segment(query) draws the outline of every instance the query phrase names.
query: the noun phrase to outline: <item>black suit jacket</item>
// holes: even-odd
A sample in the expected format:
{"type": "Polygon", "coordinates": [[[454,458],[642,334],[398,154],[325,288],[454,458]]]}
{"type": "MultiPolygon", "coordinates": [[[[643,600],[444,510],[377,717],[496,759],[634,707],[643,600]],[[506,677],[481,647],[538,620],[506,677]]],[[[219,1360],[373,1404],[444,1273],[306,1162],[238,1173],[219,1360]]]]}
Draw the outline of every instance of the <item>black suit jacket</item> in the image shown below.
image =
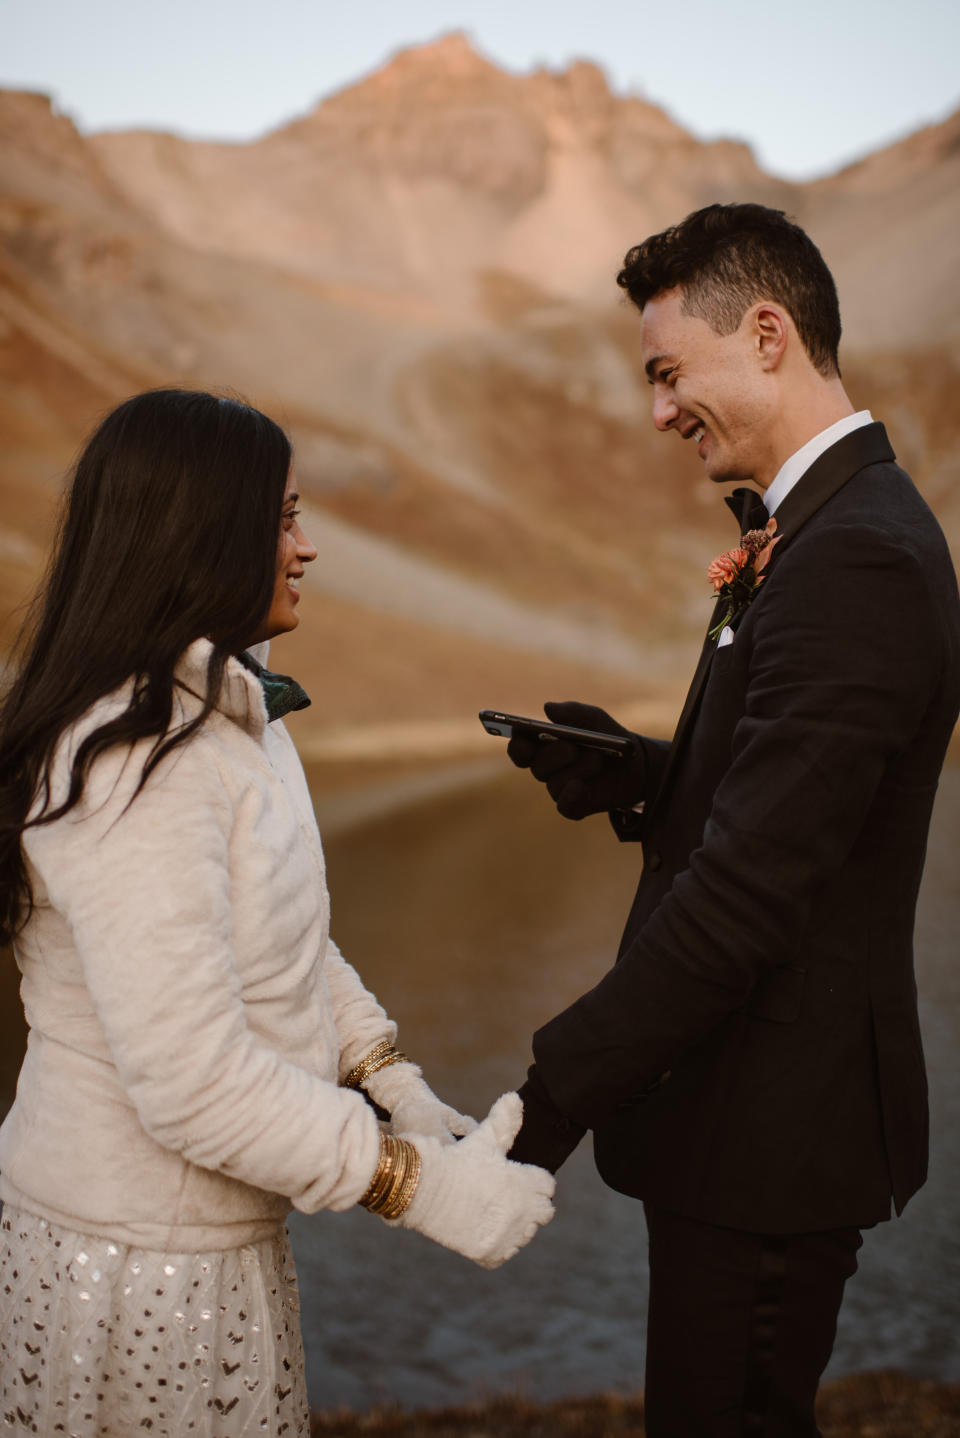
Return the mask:
{"type": "Polygon", "coordinates": [[[926,1178],[926,1089],[912,961],[914,913],[935,789],[960,704],[960,604],[952,562],[937,522],[895,459],[881,424],[871,424],[842,438],[812,465],[776,512],[780,534],[761,587],[727,648],[707,644],[672,747],[643,739],[648,771],[645,815],[614,818],[622,838],[641,840],[645,865],[615,966],[597,986],[537,1032],[518,1156],[556,1166],[586,1128],[593,1129],[598,1168],[610,1186],[706,1222],[773,1234],[873,1223],[900,1209],[926,1178]]]}

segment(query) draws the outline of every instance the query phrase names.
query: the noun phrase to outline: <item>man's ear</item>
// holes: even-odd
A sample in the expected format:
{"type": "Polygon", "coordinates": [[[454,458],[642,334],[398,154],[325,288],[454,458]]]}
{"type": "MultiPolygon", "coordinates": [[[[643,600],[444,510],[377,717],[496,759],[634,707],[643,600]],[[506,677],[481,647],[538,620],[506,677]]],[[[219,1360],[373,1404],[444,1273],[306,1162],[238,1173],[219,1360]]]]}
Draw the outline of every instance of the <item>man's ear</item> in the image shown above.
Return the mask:
{"type": "Polygon", "coordinates": [[[771,302],[762,302],[754,308],[752,320],[752,336],[757,356],[763,370],[770,372],[776,370],[782,361],[787,348],[791,324],[789,317],[783,307],[771,302]]]}

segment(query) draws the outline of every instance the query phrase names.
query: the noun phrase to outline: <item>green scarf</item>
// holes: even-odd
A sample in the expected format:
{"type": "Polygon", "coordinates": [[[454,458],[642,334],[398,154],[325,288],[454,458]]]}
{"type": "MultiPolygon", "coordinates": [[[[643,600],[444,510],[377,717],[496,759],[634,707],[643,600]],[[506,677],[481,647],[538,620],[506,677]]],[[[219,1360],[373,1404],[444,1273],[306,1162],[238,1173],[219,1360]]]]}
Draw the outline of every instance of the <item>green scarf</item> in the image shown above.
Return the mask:
{"type": "Polygon", "coordinates": [[[290,712],[303,709],[310,705],[311,700],[300,684],[290,676],[269,671],[245,651],[237,655],[238,660],[258,679],[262,689],[269,722],[273,722],[290,712]]]}

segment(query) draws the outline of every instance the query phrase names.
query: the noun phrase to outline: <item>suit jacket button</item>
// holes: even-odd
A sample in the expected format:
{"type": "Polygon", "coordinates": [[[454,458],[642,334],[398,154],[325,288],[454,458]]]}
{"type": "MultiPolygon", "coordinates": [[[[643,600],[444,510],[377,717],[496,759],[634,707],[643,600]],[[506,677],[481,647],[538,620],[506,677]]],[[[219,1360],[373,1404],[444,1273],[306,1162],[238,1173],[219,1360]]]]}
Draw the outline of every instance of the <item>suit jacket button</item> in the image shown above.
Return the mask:
{"type": "Polygon", "coordinates": [[[652,850],[645,858],[645,866],[653,871],[659,870],[662,864],[662,858],[659,852],[652,850]]]}

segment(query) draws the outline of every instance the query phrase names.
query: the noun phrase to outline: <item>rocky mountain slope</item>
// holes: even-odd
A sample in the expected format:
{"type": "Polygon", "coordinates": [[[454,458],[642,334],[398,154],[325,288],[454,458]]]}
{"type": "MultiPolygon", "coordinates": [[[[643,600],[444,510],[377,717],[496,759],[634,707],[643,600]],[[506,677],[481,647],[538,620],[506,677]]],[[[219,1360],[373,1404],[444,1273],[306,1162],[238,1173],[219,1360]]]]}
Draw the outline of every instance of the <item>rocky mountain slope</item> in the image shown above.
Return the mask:
{"type": "Polygon", "coordinates": [[[896,445],[958,538],[956,381],[960,360],[960,288],[955,284],[960,115],[812,186],[789,185],[763,173],[742,143],[701,144],[652,104],[616,96],[593,64],[524,76],[505,74],[455,36],[400,54],[380,70],[251,145],[208,144],[145,132],[83,136],[41,96],[0,91],[0,544],[3,612],[19,602],[38,572],[60,480],[81,437],[106,407],[137,388],[176,382],[238,390],[288,424],[321,556],[305,589],[302,626],[283,651],[316,695],[299,731],[316,743],[361,721],[463,720],[485,703],[529,709],[546,696],[574,692],[664,706],[683,681],[709,606],[702,565],[731,535],[719,497],[677,443],[653,434],[636,351],[636,317],[622,306],[613,278],[628,245],[704,202],[752,198],[787,208],[811,229],[839,276],[848,344],[845,371],[857,399],[888,419],[896,445]]]}

